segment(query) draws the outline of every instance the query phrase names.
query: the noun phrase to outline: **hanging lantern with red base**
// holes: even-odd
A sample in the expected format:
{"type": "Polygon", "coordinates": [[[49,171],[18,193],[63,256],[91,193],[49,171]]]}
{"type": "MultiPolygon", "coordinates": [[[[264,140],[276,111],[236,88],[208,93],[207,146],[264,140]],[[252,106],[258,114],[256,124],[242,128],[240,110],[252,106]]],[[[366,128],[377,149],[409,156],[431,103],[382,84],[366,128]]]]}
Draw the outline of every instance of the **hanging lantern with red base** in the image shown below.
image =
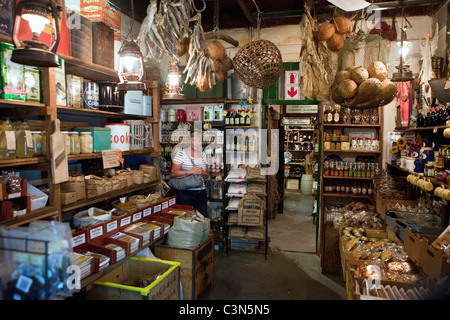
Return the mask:
{"type": "Polygon", "coordinates": [[[50,0],[22,0],[17,4],[16,11],[13,34],[13,41],[16,48],[13,52],[11,59],[14,62],[26,65],[41,67],[59,67],[56,51],[60,40],[59,27],[59,15],[56,4],[50,0]],[[51,39],[49,44],[42,42],[40,39],[41,34],[48,25],[51,25],[51,39]]]}

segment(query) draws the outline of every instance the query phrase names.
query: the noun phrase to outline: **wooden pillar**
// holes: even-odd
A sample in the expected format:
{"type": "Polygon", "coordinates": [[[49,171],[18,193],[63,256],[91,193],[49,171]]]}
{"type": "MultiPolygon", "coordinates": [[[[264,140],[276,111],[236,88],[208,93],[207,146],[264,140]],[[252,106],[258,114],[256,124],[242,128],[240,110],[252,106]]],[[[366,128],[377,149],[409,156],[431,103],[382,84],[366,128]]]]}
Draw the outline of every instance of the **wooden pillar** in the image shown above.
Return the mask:
{"type": "MultiPolygon", "coordinates": [[[[53,122],[57,117],[56,92],[55,68],[43,68],[43,90],[44,104],[46,108],[45,114],[46,122],[46,127],[47,155],[47,159],[50,160],[51,159],[50,142],[50,136],[54,131],[54,127],[53,122]]],[[[57,211],[58,209],[60,220],[61,218],[60,184],[53,184],[50,178],[48,183],[49,187],[49,204],[56,207],[57,211]]],[[[52,175],[51,166],[49,166],[49,175],[52,175]]]]}

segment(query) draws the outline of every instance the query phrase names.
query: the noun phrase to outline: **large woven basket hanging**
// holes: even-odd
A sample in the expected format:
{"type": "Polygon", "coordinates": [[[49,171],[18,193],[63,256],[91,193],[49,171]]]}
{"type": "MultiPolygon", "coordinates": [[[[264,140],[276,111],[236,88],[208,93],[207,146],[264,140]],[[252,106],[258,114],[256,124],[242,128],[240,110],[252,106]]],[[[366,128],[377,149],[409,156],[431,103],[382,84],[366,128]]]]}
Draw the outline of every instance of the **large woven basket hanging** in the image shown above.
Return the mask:
{"type": "Polygon", "coordinates": [[[273,43],[267,40],[255,40],[245,45],[238,51],[233,59],[234,71],[243,83],[250,87],[261,89],[267,88],[276,82],[280,77],[283,67],[281,52],[273,43]]]}

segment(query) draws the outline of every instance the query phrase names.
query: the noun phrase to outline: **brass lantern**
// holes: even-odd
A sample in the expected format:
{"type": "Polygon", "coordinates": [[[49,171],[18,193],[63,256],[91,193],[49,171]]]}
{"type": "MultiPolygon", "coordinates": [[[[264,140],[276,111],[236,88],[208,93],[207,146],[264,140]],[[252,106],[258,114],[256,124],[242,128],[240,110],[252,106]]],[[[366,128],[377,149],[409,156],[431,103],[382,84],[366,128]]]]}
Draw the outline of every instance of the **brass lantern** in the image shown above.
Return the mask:
{"type": "Polygon", "coordinates": [[[133,40],[129,40],[124,42],[119,52],[119,61],[118,74],[120,81],[118,85],[118,90],[138,90],[145,91],[145,85],[143,81],[145,72],[144,67],[143,58],[141,52],[137,43],[133,40]]]}
{"type": "Polygon", "coordinates": [[[13,41],[16,47],[13,51],[11,61],[22,64],[40,67],[59,67],[56,51],[60,40],[59,19],[59,14],[56,4],[50,0],[22,0],[17,4],[13,34],[13,41]],[[51,26],[50,44],[46,44],[40,40],[43,29],[50,24],[51,26]],[[32,32],[24,33],[27,29],[32,32]],[[19,36],[27,39],[19,39],[19,36]]]}
{"type": "Polygon", "coordinates": [[[166,92],[163,97],[163,99],[184,99],[184,95],[180,92],[182,89],[182,87],[180,87],[180,78],[181,76],[179,70],[179,63],[176,59],[172,59],[169,66],[169,70],[166,83],[166,92]]]}

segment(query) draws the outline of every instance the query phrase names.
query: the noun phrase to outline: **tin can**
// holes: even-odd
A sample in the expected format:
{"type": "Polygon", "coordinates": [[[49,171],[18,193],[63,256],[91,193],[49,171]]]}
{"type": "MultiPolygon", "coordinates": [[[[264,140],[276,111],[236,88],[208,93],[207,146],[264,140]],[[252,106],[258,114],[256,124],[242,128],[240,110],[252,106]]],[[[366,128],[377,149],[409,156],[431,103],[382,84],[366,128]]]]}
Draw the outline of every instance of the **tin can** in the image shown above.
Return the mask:
{"type": "Polygon", "coordinates": [[[84,108],[98,110],[99,106],[99,87],[97,83],[91,82],[87,82],[83,84],[83,104],[84,108]]]}

